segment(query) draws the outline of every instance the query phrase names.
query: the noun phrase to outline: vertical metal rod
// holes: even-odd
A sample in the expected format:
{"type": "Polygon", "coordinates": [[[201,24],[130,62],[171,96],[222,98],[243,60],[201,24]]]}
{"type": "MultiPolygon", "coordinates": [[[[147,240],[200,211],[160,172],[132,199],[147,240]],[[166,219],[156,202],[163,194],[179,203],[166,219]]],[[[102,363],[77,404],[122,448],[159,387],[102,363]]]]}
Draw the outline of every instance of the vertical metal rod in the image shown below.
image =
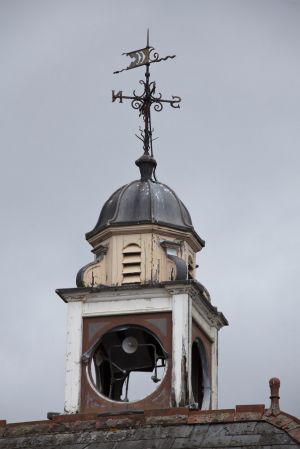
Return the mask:
{"type": "Polygon", "coordinates": [[[130,371],[129,370],[127,377],[126,388],[124,402],[129,402],[128,397],[129,380],[130,375],[130,371]]]}
{"type": "Polygon", "coordinates": [[[150,88],[149,77],[150,79],[149,63],[147,63],[146,66],[145,78],[146,78],[145,88],[144,109],[143,107],[144,117],[144,125],[145,123],[144,129],[145,141],[144,150],[144,154],[149,155],[150,146],[151,130],[149,127],[150,117],[150,109],[151,105],[150,92],[150,88]]]}

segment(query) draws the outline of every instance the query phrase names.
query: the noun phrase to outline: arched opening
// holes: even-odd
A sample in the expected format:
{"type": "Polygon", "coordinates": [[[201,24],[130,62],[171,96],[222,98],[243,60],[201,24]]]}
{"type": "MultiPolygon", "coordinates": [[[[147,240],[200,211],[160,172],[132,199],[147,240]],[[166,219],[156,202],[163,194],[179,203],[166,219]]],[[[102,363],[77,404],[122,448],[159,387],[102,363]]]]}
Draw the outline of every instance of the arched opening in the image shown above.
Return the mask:
{"type": "Polygon", "coordinates": [[[210,391],[211,393],[210,383],[206,353],[204,346],[202,342],[198,336],[194,341],[192,345],[192,377],[191,375],[192,390],[194,398],[195,403],[197,403],[199,408],[204,410],[209,408],[210,402],[210,391]]]}
{"type": "Polygon", "coordinates": [[[133,326],[129,325],[115,328],[105,334],[100,340],[91,358],[89,369],[91,379],[94,386],[99,393],[107,398],[115,401],[130,402],[136,401],[144,398],[153,392],[160,384],[164,376],[166,369],[166,363],[167,355],[157,337],[150,331],[140,326],[133,326]]]}

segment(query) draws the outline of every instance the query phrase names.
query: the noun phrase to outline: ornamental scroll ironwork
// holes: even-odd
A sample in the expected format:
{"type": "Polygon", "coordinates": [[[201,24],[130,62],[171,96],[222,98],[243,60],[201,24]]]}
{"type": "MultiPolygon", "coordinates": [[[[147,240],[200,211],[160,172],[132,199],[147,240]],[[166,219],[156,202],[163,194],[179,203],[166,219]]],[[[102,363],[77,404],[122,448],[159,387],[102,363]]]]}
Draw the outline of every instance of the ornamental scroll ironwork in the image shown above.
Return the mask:
{"type": "Polygon", "coordinates": [[[143,116],[144,127],[139,127],[140,136],[136,135],[143,143],[144,154],[153,157],[153,140],[152,136],[154,130],[151,124],[151,106],[153,105],[154,110],[158,112],[162,111],[165,102],[174,108],[180,108],[181,97],[177,96],[172,96],[170,100],[163,99],[161,93],[156,93],[156,85],[155,81],[150,81],[150,64],[175,58],[175,55],[162,57],[156,52],[154,48],[149,45],[149,30],[147,33],[147,44],[145,48],[122,54],[128,56],[133,59],[127,68],[113,72],[116,74],[142,66],[146,66],[145,79],[138,82],[143,86],[143,92],[139,95],[134,89],[132,96],[123,95],[123,91],[114,92],[115,90],[112,91],[112,103],[117,100],[121,103],[125,100],[131,100],[131,106],[135,109],[139,111],[139,116],[143,116]]]}

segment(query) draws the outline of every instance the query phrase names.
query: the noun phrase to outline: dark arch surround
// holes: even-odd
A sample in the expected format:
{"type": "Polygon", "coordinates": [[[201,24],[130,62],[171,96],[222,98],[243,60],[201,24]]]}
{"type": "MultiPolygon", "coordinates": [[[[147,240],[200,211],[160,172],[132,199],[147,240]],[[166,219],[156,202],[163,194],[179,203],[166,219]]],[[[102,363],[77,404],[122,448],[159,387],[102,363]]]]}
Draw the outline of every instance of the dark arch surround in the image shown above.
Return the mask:
{"type": "Polygon", "coordinates": [[[143,314],[116,315],[90,316],[83,318],[82,360],[81,367],[81,381],[80,402],[81,412],[86,413],[93,413],[132,410],[160,409],[169,408],[172,398],[172,316],[170,311],[157,313],[151,312],[143,314]],[[90,359],[93,355],[100,338],[112,329],[123,325],[128,326],[142,326],[156,336],[167,355],[166,366],[165,372],[160,383],[157,386],[149,395],[126,402],[112,400],[98,392],[94,383],[90,377],[89,369],[90,365],[90,359]]]}
{"type": "MultiPolygon", "coordinates": [[[[113,337],[116,333],[124,333],[123,338],[127,333],[131,334],[133,333],[144,334],[145,338],[151,340],[152,344],[154,343],[156,347],[157,355],[165,361],[163,377],[159,380],[159,384],[145,395],[145,398],[153,393],[157,389],[158,389],[166,374],[167,370],[167,363],[168,355],[164,348],[162,343],[157,335],[152,331],[144,326],[136,324],[134,325],[130,324],[128,325],[124,324],[110,329],[105,332],[92,347],[89,352],[88,373],[89,380],[93,385],[98,394],[107,400],[117,402],[124,402],[121,397],[124,382],[126,379],[125,377],[118,380],[115,385],[112,395],[108,395],[108,384],[111,379],[111,374],[108,361],[104,361],[102,364],[102,368],[95,372],[95,379],[93,379],[91,368],[92,363],[96,365],[95,360],[96,352],[100,349],[103,342],[109,336],[113,337]]],[[[149,369],[138,369],[138,365],[136,371],[142,371],[149,372],[149,369]]],[[[141,399],[132,400],[128,399],[130,403],[137,402],[141,400],[141,399]]]]}
{"type": "Polygon", "coordinates": [[[211,384],[209,375],[208,362],[205,348],[203,343],[199,337],[196,337],[192,345],[191,353],[192,366],[191,375],[192,393],[193,391],[194,400],[198,405],[199,409],[207,410],[210,406],[211,392],[211,384]]]}

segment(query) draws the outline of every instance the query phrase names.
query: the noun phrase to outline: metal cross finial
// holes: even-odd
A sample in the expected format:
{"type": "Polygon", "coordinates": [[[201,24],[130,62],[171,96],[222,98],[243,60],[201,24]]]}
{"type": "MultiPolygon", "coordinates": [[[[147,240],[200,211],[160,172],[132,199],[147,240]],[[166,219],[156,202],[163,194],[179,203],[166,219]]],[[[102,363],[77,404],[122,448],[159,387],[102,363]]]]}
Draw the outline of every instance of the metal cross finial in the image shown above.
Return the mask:
{"type": "Polygon", "coordinates": [[[120,73],[126,70],[130,70],[142,66],[146,66],[145,77],[145,81],[140,79],[139,83],[143,86],[144,90],[139,96],[134,89],[133,96],[129,96],[123,95],[123,91],[112,91],[112,102],[119,100],[120,104],[125,99],[131,100],[131,104],[133,108],[139,110],[139,115],[143,117],[144,125],[144,129],[140,128],[140,136],[136,136],[143,141],[144,156],[145,155],[153,157],[153,141],[152,136],[153,130],[151,124],[151,107],[154,103],[154,111],[161,111],[163,108],[163,103],[169,103],[172,108],[180,108],[181,97],[173,95],[171,100],[164,100],[161,93],[156,94],[156,84],[154,81],[150,82],[150,72],[149,70],[150,64],[166,60],[175,58],[175,55],[160,58],[159,54],[155,51],[154,47],[151,47],[149,43],[149,30],[147,30],[147,44],[145,48],[129,52],[124,54],[133,59],[127,68],[114,72],[114,74],[120,73]]]}

